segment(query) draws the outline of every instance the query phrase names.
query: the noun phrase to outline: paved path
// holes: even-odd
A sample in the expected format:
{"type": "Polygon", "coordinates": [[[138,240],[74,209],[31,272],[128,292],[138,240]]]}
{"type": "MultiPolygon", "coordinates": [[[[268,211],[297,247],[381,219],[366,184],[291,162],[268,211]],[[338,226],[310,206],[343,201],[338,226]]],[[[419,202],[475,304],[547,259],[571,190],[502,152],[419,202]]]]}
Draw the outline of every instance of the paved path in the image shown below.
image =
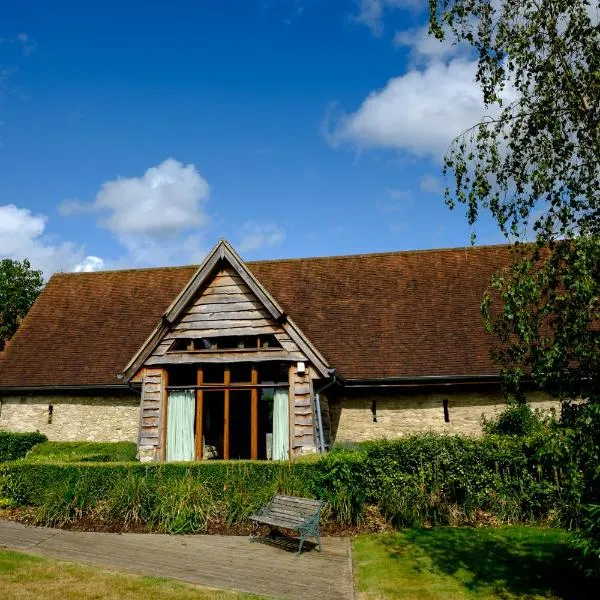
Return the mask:
{"type": "Polygon", "coordinates": [[[322,554],[313,549],[298,557],[291,551],[263,543],[250,543],[247,537],[197,535],[181,536],[150,534],[123,534],[80,532],[26,526],[15,522],[0,521],[0,546],[27,551],[54,558],[96,564],[120,570],[177,579],[203,586],[238,590],[282,599],[307,600],[353,600],[350,540],[346,538],[324,538],[322,554]]]}

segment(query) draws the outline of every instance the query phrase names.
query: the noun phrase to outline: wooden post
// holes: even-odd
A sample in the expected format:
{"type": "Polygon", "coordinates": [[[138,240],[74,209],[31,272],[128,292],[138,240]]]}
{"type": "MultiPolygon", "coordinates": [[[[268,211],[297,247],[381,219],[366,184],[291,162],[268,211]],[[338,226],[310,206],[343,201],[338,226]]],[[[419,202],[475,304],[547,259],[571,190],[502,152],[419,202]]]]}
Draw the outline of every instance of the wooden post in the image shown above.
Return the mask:
{"type": "MultiPolygon", "coordinates": [[[[258,388],[252,388],[251,391],[251,460],[257,460],[258,456],[258,388]]],[[[258,382],[258,373],[256,368],[253,364],[251,378],[251,383],[255,386],[258,382]]]]}
{"type": "Polygon", "coordinates": [[[289,380],[288,408],[289,416],[289,447],[288,454],[289,460],[292,460],[294,456],[295,444],[295,413],[294,409],[295,405],[294,399],[295,395],[295,380],[296,366],[290,366],[288,374],[289,380]]]}
{"type": "Polygon", "coordinates": [[[167,424],[168,402],[168,393],[167,389],[168,383],[168,373],[166,369],[162,369],[161,376],[161,404],[162,414],[161,433],[162,459],[165,463],[167,456],[167,424]]]}
{"type": "MultiPolygon", "coordinates": [[[[199,389],[196,392],[196,448],[195,450],[196,460],[202,460],[203,456],[203,390],[199,389]]],[[[198,367],[197,374],[197,385],[203,385],[203,372],[202,367],[198,367]]]]}
{"type": "Polygon", "coordinates": [[[229,388],[231,375],[229,367],[226,367],[224,374],[224,383],[227,387],[224,391],[224,428],[223,451],[223,458],[228,461],[229,458],[229,423],[230,401],[230,392],[229,388]]]}

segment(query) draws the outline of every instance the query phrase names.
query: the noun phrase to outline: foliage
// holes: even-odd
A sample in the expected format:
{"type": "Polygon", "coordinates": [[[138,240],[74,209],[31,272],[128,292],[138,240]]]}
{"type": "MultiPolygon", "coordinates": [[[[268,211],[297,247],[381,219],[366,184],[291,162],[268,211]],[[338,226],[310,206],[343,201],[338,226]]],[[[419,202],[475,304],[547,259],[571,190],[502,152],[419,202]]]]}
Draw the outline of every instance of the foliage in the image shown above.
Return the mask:
{"type": "Polygon", "coordinates": [[[573,546],[580,551],[577,557],[577,563],[587,576],[591,576],[600,577],[600,505],[589,505],[584,524],[580,532],[573,536],[573,546]]]}
{"type": "Polygon", "coordinates": [[[451,598],[540,600],[544,598],[582,600],[595,597],[596,590],[585,581],[569,559],[572,553],[569,547],[567,532],[556,528],[516,527],[455,528],[440,527],[431,529],[414,529],[384,534],[356,536],[352,541],[354,570],[359,598],[383,600],[398,597],[398,591],[402,589],[402,596],[416,600],[451,598]]]}
{"type": "Polygon", "coordinates": [[[487,328],[496,335],[499,343],[494,355],[501,365],[509,394],[523,403],[522,383],[527,377],[566,403],[585,398],[587,407],[553,435],[540,455],[562,472],[571,497],[566,501],[576,520],[582,499],[598,497],[598,477],[589,473],[596,468],[600,447],[592,429],[600,423],[595,405],[600,403],[600,200],[598,185],[600,178],[600,28],[597,1],[587,0],[430,0],[430,29],[433,34],[471,47],[477,58],[476,78],[491,114],[453,141],[445,158],[444,173],[455,181],[445,191],[447,205],[465,204],[469,224],[474,225],[482,209],[489,211],[506,237],[535,237],[535,244],[516,246],[511,266],[496,276],[482,306],[487,328]],[[577,447],[578,438],[586,447],[577,447]]]}
{"type": "Polygon", "coordinates": [[[600,175],[600,33],[596,3],[589,0],[448,0],[430,0],[430,30],[439,38],[447,37],[472,47],[477,57],[477,78],[484,102],[494,112],[455,140],[445,159],[445,172],[454,176],[456,188],[445,193],[451,207],[456,201],[466,204],[468,220],[473,225],[481,208],[489,209],[503,232],[520,235],[531,224],[542,239],[600,233],[598,214],[600,207],[597,185],[600,175]]]}
{"type": "Polygon", "coordinates": [[[396,527],[432,524],[475,524],[480,520],[496,522],[541,522],[552,518],[564,498],[579,498],[563,489],[569,479],[537,458],[546,436],[488,436],[478,439],[430,434],[410,436],[394,441],[368,442],[353,450],[339,449],[310,462],[284,463],[250,461],[149,464],[132,463],[36,463],[25,460],[3,465],[0,469],[0,496],[10,505],[35,507],[38,522],[45,525],[68,524],[89,516],[126,526],[135,525],[157,531],[174,532],[207,531],[215,524],[244,525],[250,515],[277,493],[321,498],[327,502],[323,519],[341,524],[362,524],[373,506],[396,527]]]}
{"type": "Polygon", "coordinates": [[[4,342],[12,336],[27,313],[42,289],[43,283],[42,271],[32,270],[28,260],[19,261],[6,258],[0,261],[0,351],[3,347],[4,342]]]}
{"type": "Polygon", "coordinates": [[[508,405],[498,414],[491,418],[482,418],[482,427],[485,434],[492,435],[511,435],[528,436],[540,431],[549,426],[548,417],[540,411],[533,410],[529,404],[517,404],[513,403],[508,405]]]}
{"type": "Polygon", "coordinates": [[[26,433],[0,432],[0,462],[10,461],[19,459],[25,457],[28,452],[37,445],[46,441],[47,437],[38,432],[26,433]]]}
{"type": "Polygon", "coordinates": [[[135,460],[137,451],[136,443],[130,442],[55,442],[47,441],[34,447],[26,458],[31,462],[123,462],[135,460]]]}
{"type": "Polygon", "coordinates": [[[519,392],[522,379],[531,377],[542,388],[563,400],[586,398],[596,402],[600,397],[600,262],[600,237],[581,237],[572,240],[555,243],[550,247],[522,246],[517,248],[512,266],[494,277],[491,291],[486,296],[483,307],[488,329],[496,335],[499,343],[494,356],[502,366],[509,392],[520,398],[519,392]],[[500,309],[495,308],[500,299],[500,309]]]}

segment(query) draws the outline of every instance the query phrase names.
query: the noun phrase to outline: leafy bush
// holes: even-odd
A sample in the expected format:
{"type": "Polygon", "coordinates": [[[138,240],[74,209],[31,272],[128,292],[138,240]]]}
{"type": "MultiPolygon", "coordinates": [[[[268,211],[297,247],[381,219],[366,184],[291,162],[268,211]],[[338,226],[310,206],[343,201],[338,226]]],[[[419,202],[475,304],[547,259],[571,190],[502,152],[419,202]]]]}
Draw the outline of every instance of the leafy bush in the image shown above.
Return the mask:
{"type": "Polygon", "coordinates": [[[484,433],[495,435],[509,435],[528,436],[540,431],[546,427],[548,418],[542,411],[534,410],[527,404],[509,404],[504,410],[494,417],[488,419],[484,417],[482,420],[482,426],[484,433]]]}
{"type": "Polygon", "coordinates": [[[34,448],[26,457],[28,461],[35,462],[124,462],[135,460],[137,451],[136,443],[130,442],[53,442],[45,441],[34,448]]]}
{"type": "Polygon", "coordinates": [[[47,441],[47,437],[38,432],[26,433],[0,432],[0,462],[11,461],[22,458],[35,446],[43,442],[47,441]]]}
{"type": "Polygon", "coordinates": [[[151,464],[133,463],[35,463],[25,460],[0,466],[0,497],[11,504],[37,507],[37,521],[47,525],[68,523],[89,515],[125,525],[134,524],[164,532],[188,532],[207,531],[212,523],[244,524],[250,515],[277,493],[320,498],[327,502],[323,519],[351,525],[363,523],[372,505],[390,522],[397,526],[420,526],[426,524],[473,524],[483,516],[496,522],[538,522],[548,519],[567,495],[560,485],[564,479],[537,459],[544,436],[488,436],[478,439],[460,436],[430,435],[409,436],[395,441],[368,442],[353,449],[337,449],[315,460],[287,463],[247,461],[151,464]]]}
{"type": "Polygon", "coordinates": [[[587,515],[585,518],[583,527],[572,538],[572,544],[579,552],[577,559],[577,564],[587,576],[596,577],[600,577],[600,505],[590,505],[587,509],[587,515]]]}

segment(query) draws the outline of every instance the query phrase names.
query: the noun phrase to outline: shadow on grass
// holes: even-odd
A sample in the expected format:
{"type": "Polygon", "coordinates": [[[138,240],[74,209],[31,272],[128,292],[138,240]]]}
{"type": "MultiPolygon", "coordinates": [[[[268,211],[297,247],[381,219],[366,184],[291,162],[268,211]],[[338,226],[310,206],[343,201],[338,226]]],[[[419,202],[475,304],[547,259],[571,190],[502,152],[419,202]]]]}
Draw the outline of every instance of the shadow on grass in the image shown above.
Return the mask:
{"type": "MultiPolygon", "coordinates": [[[[531,595],[559,597],[568,600],[581,600],[598,596],[591,591],[596,587],[592,582],[586,581],[570,560],[572,556],[564,531],[521,527],[517,528],[470,529],[466,528],[441,528],[426,530],[410,530],[403,532],[402,536],[389,536],[385,543],[390,557],[401,559],[406,556],[402,547],[407,541],[421,550],[431,560],[431,569],[454,578],[471,592],[492,592],[498,598],[514,594],[526,597],[531,595]]],[[[415,569],[420,570],[424,568],[416,565],[415,569]]]]}

